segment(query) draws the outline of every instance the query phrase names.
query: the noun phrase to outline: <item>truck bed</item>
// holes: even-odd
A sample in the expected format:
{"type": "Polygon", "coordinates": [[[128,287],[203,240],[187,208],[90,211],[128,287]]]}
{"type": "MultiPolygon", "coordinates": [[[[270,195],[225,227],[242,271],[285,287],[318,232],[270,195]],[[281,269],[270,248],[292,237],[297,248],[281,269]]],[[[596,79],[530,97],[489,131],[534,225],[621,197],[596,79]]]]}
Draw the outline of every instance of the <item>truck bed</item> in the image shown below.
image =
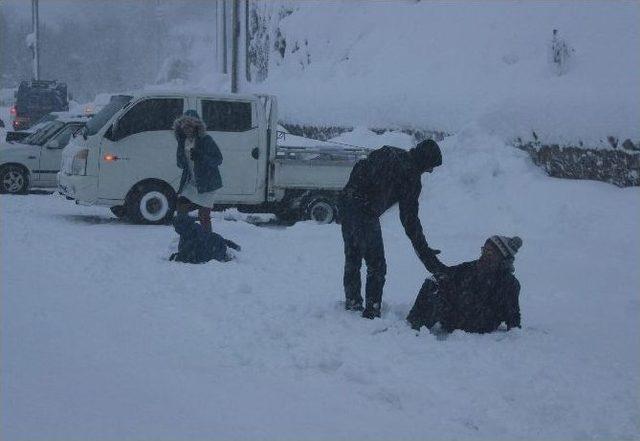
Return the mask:
{"type": "Polygon", "coordinates": [[[366,157],[371,150],[363,147],[339,143],[319,141],[287,134],[281,135],[279,132],[274,165],[274,187],[292,189],[308,189],[334,191],[338,191],[342,189],[348,180],[351,170],[357,161],[366,157]]]}

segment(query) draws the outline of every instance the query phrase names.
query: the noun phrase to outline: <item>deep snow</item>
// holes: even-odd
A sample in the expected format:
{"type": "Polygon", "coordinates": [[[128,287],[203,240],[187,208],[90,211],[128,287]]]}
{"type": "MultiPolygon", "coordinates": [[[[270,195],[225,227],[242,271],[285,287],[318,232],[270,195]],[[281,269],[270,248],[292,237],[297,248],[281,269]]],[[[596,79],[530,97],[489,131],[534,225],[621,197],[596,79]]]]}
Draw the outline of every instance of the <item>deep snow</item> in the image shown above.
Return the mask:
{"type": "Polygon", "coordinates": [[[607,135],[640,141],[640,78],[637,73],[640,65],[640,3],[636,1],[543,2],[372,1],[307,0],[303,1],[282,1],[295,11],[280,21],[280,27],[287,44],[284,59],[271,52],[269,79],[264,83],[247,86],[279,95],[283,116],[289,121],[375,127],[407,126],[456,133],[473,120],[487,130],[509,141],[518,137],[531,141],[533,130],[542,142],[577,144],[608,148],[607,135]],[[566,74],[557,76],[548,61],[548,51],[553,29],[574,49],[566,74]]]}
{"type": "MultiPolygon", "coordinates": [[[[130,225],[114,218],[106,209],[77,206],[57,195],[1,196],[1,436],[2,440],[80,439],[639,439],[640,287],[640,189],[620,189],[605,183],[551,179],[530,163],[527,156],[472,126],[443,141],[444,165],[425,178],[420,214],[431,246],[442,249],[442,259],[450,264],[475,258],[484,239],[491,234],[519,234],[525,241],[516,261],[516,274],[522,284],[523,329],[480,336],[458,332],[442,339],[423,331],[418,336],[403,321],[426,274],[412,251],[393,208],[381,219],[389,269],[383,318],[369,322],[341,309],[342,244],[338,226],[300,223],[290,227],[261,227],[230,219],[243,217],[229,212],[215,216],[214,229],[244,246],[236,262],[187,265],[166,261],[178,238],[171,228],[130,225]]],[[[356,144],[377,144],[375,136],[360,130],[339,139],[356,144]]],[[[386,134],[407,148],[411,141],[405,134],[386,134]]]]}

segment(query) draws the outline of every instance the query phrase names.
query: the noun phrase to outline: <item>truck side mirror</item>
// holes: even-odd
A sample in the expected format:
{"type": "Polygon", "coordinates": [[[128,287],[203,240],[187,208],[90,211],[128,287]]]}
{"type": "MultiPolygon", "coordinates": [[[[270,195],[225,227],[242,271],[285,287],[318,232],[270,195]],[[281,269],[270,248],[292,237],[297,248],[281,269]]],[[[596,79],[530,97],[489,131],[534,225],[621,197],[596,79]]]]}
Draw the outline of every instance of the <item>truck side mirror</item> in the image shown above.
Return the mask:
{"type": "Polygon", "coordinates": [[[60,146],[58,141],[57,140],[53,140],[49,142],[46,147],[49,149],[58,149],[60,146]]]}

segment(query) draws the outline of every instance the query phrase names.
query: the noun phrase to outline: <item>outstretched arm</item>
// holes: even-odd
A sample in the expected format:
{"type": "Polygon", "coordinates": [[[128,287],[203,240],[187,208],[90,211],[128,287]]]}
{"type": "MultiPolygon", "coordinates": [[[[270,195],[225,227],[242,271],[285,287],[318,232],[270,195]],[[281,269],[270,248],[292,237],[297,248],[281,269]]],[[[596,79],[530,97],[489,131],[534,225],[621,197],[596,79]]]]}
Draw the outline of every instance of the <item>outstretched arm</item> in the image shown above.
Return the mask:
{"type": "Polygon", "coordinates": [[[447,267],[439,261],[434,251],[428,246],[418,214],[419,206],[418,198],[421,190],[421,184],[417,181],[399,202],[400,214],[400,219],[406,234],[410,240],[416,253],[425,266],[428,271],[432,273],[441,273],[446,272],[447,267]]]}

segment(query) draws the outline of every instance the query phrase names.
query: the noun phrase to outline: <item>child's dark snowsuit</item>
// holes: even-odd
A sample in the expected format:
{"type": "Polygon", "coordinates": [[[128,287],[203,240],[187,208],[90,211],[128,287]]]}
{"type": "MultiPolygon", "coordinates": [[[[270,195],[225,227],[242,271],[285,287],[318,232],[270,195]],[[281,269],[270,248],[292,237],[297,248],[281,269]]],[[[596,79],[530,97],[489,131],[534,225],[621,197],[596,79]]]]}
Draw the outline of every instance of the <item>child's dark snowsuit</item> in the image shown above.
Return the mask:
{"type": "Polygon", "coordinates": [[[221,236],[215,233],[206,231],[188,215],[179,213],[173,220],[173,224],[176,231],[180,236],[178,248],[178,252],[171,255],[169,259],[187,263],[204,263],[214,259],[220,261],[228,261],[232,259],[227,252],[227,247],[240,250],[240,246],[232,241],[225,239],[221,236]]]}

